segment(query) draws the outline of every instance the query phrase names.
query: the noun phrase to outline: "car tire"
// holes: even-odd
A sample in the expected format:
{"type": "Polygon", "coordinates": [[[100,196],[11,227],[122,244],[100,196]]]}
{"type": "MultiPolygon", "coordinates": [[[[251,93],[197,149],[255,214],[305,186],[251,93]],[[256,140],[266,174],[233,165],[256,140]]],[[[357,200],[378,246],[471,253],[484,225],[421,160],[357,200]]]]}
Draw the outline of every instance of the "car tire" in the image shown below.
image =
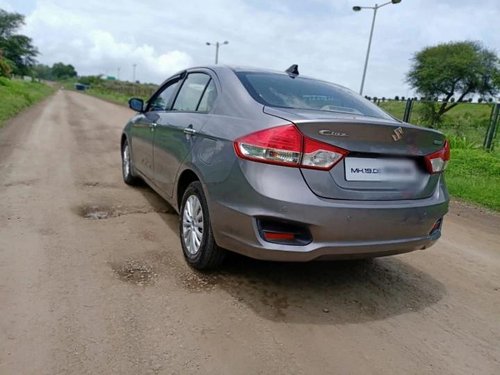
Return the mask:
{"type": "Polygon", "coordinates": [[[196,269],[201,270],[213,269],[220,265],[223,261],[225,256],[225,250],[219,247],[216,243],[212,231],[208,207],[201,183],[196,180],[188,186],[183,195],[180,211],[180,224],[179,229],[181,245],[183,250],[184,256],[189,265],[196,269]]]}
{"type": "Polygon", "coordinates": [[[130,151],[130,147],[127,140],[125,140],[122,146],[122,154],[121,152],[122,160],[122,174],[124,182],[129,185],[134,186],[140,184],[140,178],[135,175],[130,151]]]}

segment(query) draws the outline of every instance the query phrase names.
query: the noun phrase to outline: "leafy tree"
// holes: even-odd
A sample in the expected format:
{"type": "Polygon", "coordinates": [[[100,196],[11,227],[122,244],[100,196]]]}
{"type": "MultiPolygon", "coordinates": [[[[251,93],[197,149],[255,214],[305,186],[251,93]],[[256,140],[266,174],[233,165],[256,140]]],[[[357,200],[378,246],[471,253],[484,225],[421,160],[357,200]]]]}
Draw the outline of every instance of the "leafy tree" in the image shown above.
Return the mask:
{"type": "Polygon", "coordinates": [[[47,65],[41,64],[37,64],[33,66],[33,71],[35,76],[40,79],[48,80],[52,80],[52,68],[47,65]]]}
{"type": "Polygon", "coordinates": [[[10,62],[2,56],[2,52],[0,49],[0,77],[5,77],[10,78],[12,71],[12,67],[10,62]]]}
{"type": "Polygon", "coordinates": [[[467,41],[446,43],[426,48],[415,54],[412,66],[407,75],[407,82],[416,90],[427,97],[438,96],[445,96],[440,106],[432,106],[430,119],[433,123],[441,121],[441,116],[464,100],[467,95],[477,94],[494,96],[500,90],[500,60],[494,52],[483,47],[479,42],[467,41]],[[452,100],[454,95],[458,96],[458,100],[452,100]]]}
{"type": "Polygon", "coordinates": [[[25,75],[29,74],[32,66],[34,65],[36,56],[38,55],[38,51],[32,44],[31,38],[20,34],[16,34],[16,32],[24,23],[24,16],[17,13],[10,13],[0,8],[0,50],[2,50],[4,58],[13,63],[13,74],[25,75]]]}
{"type": "Polygon", "coordinates": [[[59,80],[74,77],[78,76],[77,75],[77,73],[74,67],[70,64],[66,65],[60,62],[53,64],[53,65],[51,69],[53,79],[59,80]]]}

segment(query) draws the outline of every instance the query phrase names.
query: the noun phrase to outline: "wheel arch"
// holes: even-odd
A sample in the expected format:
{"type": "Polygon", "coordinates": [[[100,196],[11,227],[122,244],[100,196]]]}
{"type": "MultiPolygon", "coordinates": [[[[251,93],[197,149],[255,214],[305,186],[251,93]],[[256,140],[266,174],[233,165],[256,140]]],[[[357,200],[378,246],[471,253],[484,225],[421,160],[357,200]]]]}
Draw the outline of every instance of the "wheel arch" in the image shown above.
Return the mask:
{"type": "Polygon", "coordinates": [[[175,201],[177,205],[177,210],[180,211],[181,205],[181,201],[185,191],[190,184],[195,181],[202,182],[200,178],[197,173],[196,173],[191,169],[186,169],[181,172],[177,181],[175,192],[176,192],[175,201]]]}

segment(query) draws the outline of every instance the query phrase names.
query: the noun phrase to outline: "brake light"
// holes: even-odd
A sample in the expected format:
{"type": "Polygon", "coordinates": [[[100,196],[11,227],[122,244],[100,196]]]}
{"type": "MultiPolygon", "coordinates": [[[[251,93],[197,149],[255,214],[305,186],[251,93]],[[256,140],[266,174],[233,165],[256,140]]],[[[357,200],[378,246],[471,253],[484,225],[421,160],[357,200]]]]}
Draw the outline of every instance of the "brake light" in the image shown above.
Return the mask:
{"type": "Polygon", "coordinates": [[[431,174],[437,173],[441,172],[445,170],[450,159],[450,147],[448,141],[445,141],[443,148],[431,154],[425,156],[425,161],[427,169],[431,174]]]}
{"type": "Polygon", "coordinates": [[[236,154],[241,158],[265,163],[296,167],[325,170],[329,170],[343,158],[349,151],[305,137],[293,124],[289,124],[259,131],[237,139],[234,144],[236,154]]]}

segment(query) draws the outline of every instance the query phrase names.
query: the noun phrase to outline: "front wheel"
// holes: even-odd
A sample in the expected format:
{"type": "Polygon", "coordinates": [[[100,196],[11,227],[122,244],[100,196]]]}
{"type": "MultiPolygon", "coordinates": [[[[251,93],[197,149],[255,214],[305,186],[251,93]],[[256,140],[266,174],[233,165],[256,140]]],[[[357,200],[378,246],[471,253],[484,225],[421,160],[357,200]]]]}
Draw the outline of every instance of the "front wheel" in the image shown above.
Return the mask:
{"type": "Polygon", "coordinates": [[[215,242],[211,227],[209,214],[205,196],[200,182],[197,181],[190,184],[183,195],[180,212],[180,234],[181,244],[186,261],[193,267],[200,270],[214,268],[220,265],[224,259],[225,253],[215,242]]]}

